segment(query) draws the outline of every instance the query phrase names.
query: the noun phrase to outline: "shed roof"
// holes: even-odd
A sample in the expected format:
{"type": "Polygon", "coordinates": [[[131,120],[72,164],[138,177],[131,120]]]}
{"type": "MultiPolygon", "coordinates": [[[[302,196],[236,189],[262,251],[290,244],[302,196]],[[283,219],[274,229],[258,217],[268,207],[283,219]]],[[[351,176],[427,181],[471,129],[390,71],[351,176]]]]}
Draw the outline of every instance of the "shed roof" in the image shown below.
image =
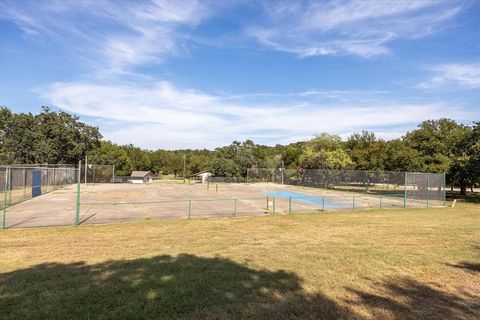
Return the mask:
{"type": "Polygon", "coordinates": [[[132,171],[131,176],[131,177],[142,178],[146,177],[146,176],[150,175],[154,176],[153,175],[150,171],[132,171]]]}

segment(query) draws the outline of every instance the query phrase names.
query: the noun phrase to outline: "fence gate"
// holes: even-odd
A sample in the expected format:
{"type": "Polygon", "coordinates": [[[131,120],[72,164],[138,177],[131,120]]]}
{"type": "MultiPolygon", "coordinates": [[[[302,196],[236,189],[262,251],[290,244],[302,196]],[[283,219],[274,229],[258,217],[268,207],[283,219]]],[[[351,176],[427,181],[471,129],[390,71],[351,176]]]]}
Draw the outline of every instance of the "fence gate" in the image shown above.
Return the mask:
{"type": "Polygon", "coordinates": [[[37,196],[41,195],[41,171],[39,170],[34,170],[32,173],[32,198],[37,196]]]}

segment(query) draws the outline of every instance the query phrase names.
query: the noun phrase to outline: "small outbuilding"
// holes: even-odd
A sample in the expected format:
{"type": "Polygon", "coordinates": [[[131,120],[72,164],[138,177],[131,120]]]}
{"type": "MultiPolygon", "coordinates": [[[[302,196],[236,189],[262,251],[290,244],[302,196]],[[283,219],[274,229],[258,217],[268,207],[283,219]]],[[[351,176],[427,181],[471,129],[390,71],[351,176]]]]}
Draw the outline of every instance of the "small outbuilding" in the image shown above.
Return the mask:
{"type": "Polygon", "coordinates": [[[153,181],[154,175],[149,171],[132,171],[129,181],[131,183],[150,183],[153,181]]]}
{"type": "Polygon", "coordinates": [[[192,176],[197,177],[199,177],[201,179],[202,183],[206,183],[207,182],[209,177],[213,176],[213,173],[209,171],[202,171],[197,173],[196,173],[192,176]]]}

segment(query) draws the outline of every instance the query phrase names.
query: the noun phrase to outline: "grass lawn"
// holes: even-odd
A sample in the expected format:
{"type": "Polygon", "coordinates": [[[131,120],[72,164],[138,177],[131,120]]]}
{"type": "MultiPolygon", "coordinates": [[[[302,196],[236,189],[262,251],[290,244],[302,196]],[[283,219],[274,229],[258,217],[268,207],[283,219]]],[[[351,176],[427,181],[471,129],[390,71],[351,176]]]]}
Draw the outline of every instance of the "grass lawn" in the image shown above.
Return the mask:
{"type": "Polygon", "coordinates": [[[480,205],[462,203],[455,208],[370,211],[283,215],[264,217],[171,221],[146,221],[113,225],[88,225],[77,227],[8,230],[0,232],[0,319],[124,319],[147,318],[224,319],[228,318],[269,319],[474,319],[480,318],[480,205]]]}

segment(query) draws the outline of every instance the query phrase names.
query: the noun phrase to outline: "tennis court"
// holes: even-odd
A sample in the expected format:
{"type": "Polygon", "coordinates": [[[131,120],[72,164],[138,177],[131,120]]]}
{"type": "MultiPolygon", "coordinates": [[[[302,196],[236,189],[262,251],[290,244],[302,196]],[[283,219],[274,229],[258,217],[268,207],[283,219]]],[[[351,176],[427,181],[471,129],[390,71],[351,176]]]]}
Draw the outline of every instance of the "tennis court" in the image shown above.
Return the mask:
{"type": "Polygon", "coordinates": [[[77,217],[76,212],[77,196],[77,185],[71,185],[9,207],[5,217],[5,228],[19,228],[49,226],[60,226],[80,224],[113,223],[146,219],[187,219],[217,217],[261,216],[272,214],[286,214],[298,212],[317,212],[337,210],[347,210],[358,211],[375,208],[423,207],[423,203],[415,201],[404,202],[403,198],[389,197],[314,188],[268,183],[240,183],[236,184],[222,183],[209,184],[169,183],[139,184],[107,184],[81,185],[77,217]]]}

